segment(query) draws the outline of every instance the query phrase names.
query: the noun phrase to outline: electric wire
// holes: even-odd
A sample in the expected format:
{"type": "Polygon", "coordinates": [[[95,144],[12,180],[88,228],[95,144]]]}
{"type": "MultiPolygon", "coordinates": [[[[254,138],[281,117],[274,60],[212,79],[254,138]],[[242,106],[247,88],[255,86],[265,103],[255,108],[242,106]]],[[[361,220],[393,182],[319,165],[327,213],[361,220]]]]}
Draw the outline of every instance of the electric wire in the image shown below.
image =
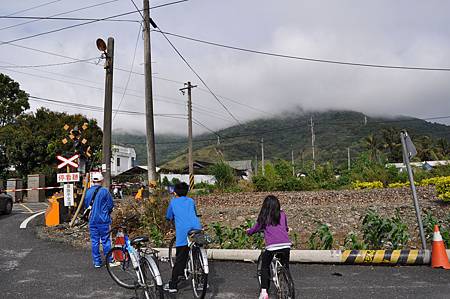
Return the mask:
{"type": "Polygon", "coordinates": [[[188,67],[196,76],[209,91],[211,94],[217,101],[237,123],[238,125],[242,124],[240,122],[234,115],[222,102],[215,94],[202,78],[189,63],[180,52],[174,45],[170,40],[159,27],[155,29],[155,30],[161,33],[173,49],[178,55],[185,63],[188,67]]]}
{"type": "MultiPolygon", "coordinates": [[[[49,16],[46,18],[51,18],[67,14],[80,11],[85,10],[92,8],[119,1],[120,0],[112,0],[108,1],[83,7],[76,9],[55,14],[49,16]]],[[[36,22],[41,21],[39,20],[29,20],[31,21],[24,22],[17,24],[12,25],[0,28],[0,31],[12,28],[17,27],[36,22]]]]}
{"type": "MultiPolygon", "coordinates": [[[[0,46],[3,45],[12,43],[16,42],[45,35],[62,31],[82,26],[92,24],[98,22],[116,18],[132,14],[134,14],[141,11],[130,11],[132,12],[127,12],[106,17],[97,19],[93,19],[93,20],[81,23],[63,27],[47,31],[34,34],[31,35],[18,38],[7,41],[0,41],[0,46]]],[[[182,1],[171,2],[173,3],[168,3],[150,8],[151,9],[157,8],[169,5],[187,1],[188,0],[180,0],[182,1]]]]}
{"type": "Polygon", "coordinates": [[[412,70],[425,71],[450,71],[450,68],[427,67],[407,66],[395,65],[362,63],[354,62],[333,60],[304,57],[275,53],[257,50],[234,46],[219,43],[208,41],[173,33],[163,31],[154,29],[153,31],[159,32],[164,35],[168,35],[179,38],[196,42],[218,47],[250,53],[282,58],[322,63],[351,66],[362,67],[378,68],[391,69],[412,70]]]}
{"type": "Polygon", "coordinates": [[[17,15],[17,14],[32,10],[46,6],[48,6],[48,5],[62,1],[64,0],[53,0],[55,1],[51,1],[34,6],[29,8],[18,11],[17,11],[13,13],[8,14],[8,16],[10,16],[17,15]]]}
{"type": "Polygon", "coordinates": [[[113,121],[114,121],[117,115],[117,111],[119,110],[122,103],[125,97],[127,90],[131,77],[135,61],[136,55],[137,50],[140,36],[141,32],[142,24],[142,22],[139,28],[138,33],[135,44],[131,66],[125,86],[121,99],[118,105],[117,110],[113,117],[113,121]]]}
{"type": "Polygon", "coordinates": [[[48,64],[34,65],[0,65],[0,68],[6,69],[25,68],[31,68],[50,67],[66,65],[74,64],[84,62],[96,60],[97,60],[101,57],[92,57],[94,58],[90,58],[81,60],[65,62],[48,64]]]}

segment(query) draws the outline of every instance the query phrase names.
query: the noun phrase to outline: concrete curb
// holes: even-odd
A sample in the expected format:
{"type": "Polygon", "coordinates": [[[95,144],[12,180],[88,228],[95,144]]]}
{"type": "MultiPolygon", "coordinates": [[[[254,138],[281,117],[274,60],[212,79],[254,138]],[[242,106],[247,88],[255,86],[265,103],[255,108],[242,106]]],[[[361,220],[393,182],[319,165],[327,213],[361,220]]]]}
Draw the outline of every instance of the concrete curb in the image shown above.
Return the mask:
{"type": "MultiPolygon", "coordinates": [[[[430,264],[431,258],[431,250],[343,250],[291,250],[290,257],[290,261],[296,263],[320,263],[343,264],[398,265],[425,265],[430,264]]],[[[256,262],[261,252],[260,250],[219,249],[207,249],[208,260],[239,261],[256,262]]],[[[168,248],[154,248],[159,251],[159,256],[163,258],[168,258],[168,248]]],[[[450,250],[447,250],[447,256],[450,256],[450,250]]]]}

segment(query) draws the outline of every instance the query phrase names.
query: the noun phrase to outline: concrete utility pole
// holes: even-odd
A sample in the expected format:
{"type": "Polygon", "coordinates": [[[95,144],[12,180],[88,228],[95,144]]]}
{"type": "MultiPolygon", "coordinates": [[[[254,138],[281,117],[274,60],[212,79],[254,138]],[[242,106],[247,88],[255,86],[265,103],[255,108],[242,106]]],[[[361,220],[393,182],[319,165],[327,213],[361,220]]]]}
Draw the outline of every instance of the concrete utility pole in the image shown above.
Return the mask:
{"type": "Polygon", "coordinates": [[[315,140],[314,127],[313,118],[311,115],[311,136],[312,152],[313,166],[313,170],[316,170],[315,151],[315,140]]]}
{"type": "MultiPolygon", "coordinates": [[[[192,137],[193,139],[192,128],[192,88],[198,87],[196,85],[194,86],[190,84],[192,83],[188,81],[185,85],[186,87],[180,89],[180,90],[184,95],[184,91],[187,90],[188,92],[188,155],[189,177],[189,184],[190,190],[193,190],[194,186],[194,178],[193,157],[193,152],[192,137]]],[[[219,139],[218,138],[218,143],[220,143],[219,139]]]]}
{"type": "Polygon", "coordinates": [[[111,183],[111,142],[112,120],[112,107],[113,85],[113,74],[114,52],[114,38],[109,37],[107,42],[107,46],[106,51],[103,52],[106,57],[105,70],[106,70],[105,87],[104,110],[103,130],[103,134],[102,161],[102,171],[104,174],[104,179],[103,186],[109,190],[111,183]]]}
{"type": "Polygon", "coordinates": [[[347,150],[348,162],[348,169],[350,172],[351,167],[350,154],[350,149],[348,146],[347,150]]]}
{"type": "Polygon", "coordinates": [[[294,156],[294,152],[295,151],[291,150],[291,154],[292,168],[292,174],[295,178],[295,171],[294,156]]]}
{"type": "Polygon", "coordinates": [[[265,173],[265,168],[264,153],[264,140],[265,139],[261,138],[261,146],[262,162],[262,174],[264,177],[265,173]]]}
{"type": "Polygon", "coordinates": [[[145,99],[146,121],[147,156],[148,174],[148,180],[149,188],[154,188],[156,185],[157,176],[156,171],[156,162],[155,139],[154,126],[153,105],[152,82],[151,55],[150,28],[151,19],[150,18],[149,0],[143,0],[143,4],[144,24],[143,28],[144,38],[144,62],[145,72],[144,70],[145,78],[145,99]]]}

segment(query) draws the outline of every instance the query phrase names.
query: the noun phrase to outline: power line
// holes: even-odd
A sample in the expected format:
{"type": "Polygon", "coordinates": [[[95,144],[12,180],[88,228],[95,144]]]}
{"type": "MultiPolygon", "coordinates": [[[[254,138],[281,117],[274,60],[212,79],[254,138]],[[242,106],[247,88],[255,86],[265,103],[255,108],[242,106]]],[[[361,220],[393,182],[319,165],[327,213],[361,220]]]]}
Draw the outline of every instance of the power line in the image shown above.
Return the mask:
{"type": "MultiPolygon", "coordinates": [[[[50,18],[59,16],[75,12],[77,12],[88,9],[92,8],[119,1],[120,0],[110,0],[112,1],[108,1],[92,5],[87,6],[72,10],[60,13],[55,14],[48,16],[50,18]]],[[[7,26],[0,28],[0,31],[28,24],[33,23],[38,21],[40,20],[30,20],[32,21],[23,22],[21,23],[8,26],[7,26]]]]}
{"type": "MultiPolygon", "coordinates": [[[[29,95],[28,97],[33,101],[41,102],[45,102],[57,105],[66,106],[76,108],[82,108],[90,111],[103,112],[103,107],[91,105],[72,102],[63,101],[51,99],[29,95]]],[[[112,109],[120,114],[131,115],[139,115],[143,116],[145,113],[137,111],[112,109]]],[[[154,116],[160,117],[179,118],[185,115],[183,114],[170,114],[158,113],[154,116]]],[[[186,117],[182,118],[186,120],[186,117]]]]}
{"type": "Polygon", "coordinates": [[[130,71],[128,75],[128,76],[123,93],[115,114],[114,113],[113,121],[114,121],[117,115],[117,111],[119,110],[122,103],[124,99],[129,83],[131,78],[132,72],[134,65],[139,39],[141,33],[142,23],[141,24],[139,28],[137,37],[133,54],[133,56],[130,71]]]}
{"type": "Polygon", "coordinates": [[[0,65],[0,68],[6,69],[23,68],[32,68],[49,67],[58,66],[67,65],[84,62],[96,60],[97,60],[101,57],[94,57],[87,59],[74,61],[57,63],[50,64],[32,65],[0,65]]]}
{"type": "Polygon", "coordinates": [[[196,76],[209,91],[213,96],[219,103],[227,112],[238,124],[238,125],[242,124],[239,121],[231,112],[222,102],[209,87],[206,83],[202,78],[194,69],[170,40],[158,26],[155,30],[161,33],[171,46],[175,52],[176,52],[189,68],[196,76]]]}
{"type": "Polygon", "coordinates": [[[393,65],[377,64],[361,63],[344,61],[330,60],[296,56],[269,52],[228,45],[199,39],[168,32],[164,32],[160,30],[153,30],[158,32],[179,38],[213,46],[225,48],[234,50],[263,55],[275,57],[306,61],[332,64],[352,66],[363,67],[377,68],[394,69],[411,70],[428,71],[450,71],[450,68],[419,67],[413,66],[405,66],[393,65]]]}
{"type": "MultiPolygon", "coordinates": [[[[69,17],[50,17],[30,16],[11,16],[13,17],[5,16],[0,16],[0,19],[23,19],[39,21],[42,20],[48,20],[69,21],[90,21],[99,20],[99,18],[89,18],[69,17]]],[[[119,20],[113,19],[107,19],[102,21],[116,22],[130,22],[139,23],[140,21],[132,19],[117,19],[119,20]]],[[[113,1],[117,1],[119,0],[115,0],[113,1]]]]}
{"type": "MultiPolygon", "coordinates": [[[[120,17],[132,14],[134,14],[141,11],[137,10],[139,11],[134,11],[118,14],[111,16],[97,19],[93,19],[93,20],[81,23],[63,27],[44,32],[39,33],[23,37],[22,37],[7,41],[2,41],[0,42],[0,46],[3,45],[32,38],[58,32],[69,29],[91,24],[101,21],[103,21],[120,17]]],[[[152,9],[161,7],[187,1],[188,0],[180,0],[182,1],[171,2],[173,3],[168,3],[150,8],[152,9]]]]}
{"type": "Polygon", "coordinates": [[[7,16],[11,16],[28,11],[43,7],[57,2],[64,1],[62,0],[53,0],[55,1],[51,1],[34,6],[29,8],[14,12],[15,13],[11,13],[7,16]]]}

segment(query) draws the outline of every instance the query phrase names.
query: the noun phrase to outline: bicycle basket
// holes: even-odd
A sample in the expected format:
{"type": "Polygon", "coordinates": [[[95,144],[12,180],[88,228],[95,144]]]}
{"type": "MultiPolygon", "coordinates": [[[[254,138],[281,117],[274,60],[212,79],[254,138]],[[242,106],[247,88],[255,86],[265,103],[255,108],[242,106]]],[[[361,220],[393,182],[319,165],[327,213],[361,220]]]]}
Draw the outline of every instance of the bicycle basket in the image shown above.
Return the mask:
{"type": "Polygon", "coordinates": [[[197,233],[192,236],[193,243],[194,242],[199,245],[205,245],[213,242],[212,241],[211,237],[207,234],[203,233],[197,233]]]}

